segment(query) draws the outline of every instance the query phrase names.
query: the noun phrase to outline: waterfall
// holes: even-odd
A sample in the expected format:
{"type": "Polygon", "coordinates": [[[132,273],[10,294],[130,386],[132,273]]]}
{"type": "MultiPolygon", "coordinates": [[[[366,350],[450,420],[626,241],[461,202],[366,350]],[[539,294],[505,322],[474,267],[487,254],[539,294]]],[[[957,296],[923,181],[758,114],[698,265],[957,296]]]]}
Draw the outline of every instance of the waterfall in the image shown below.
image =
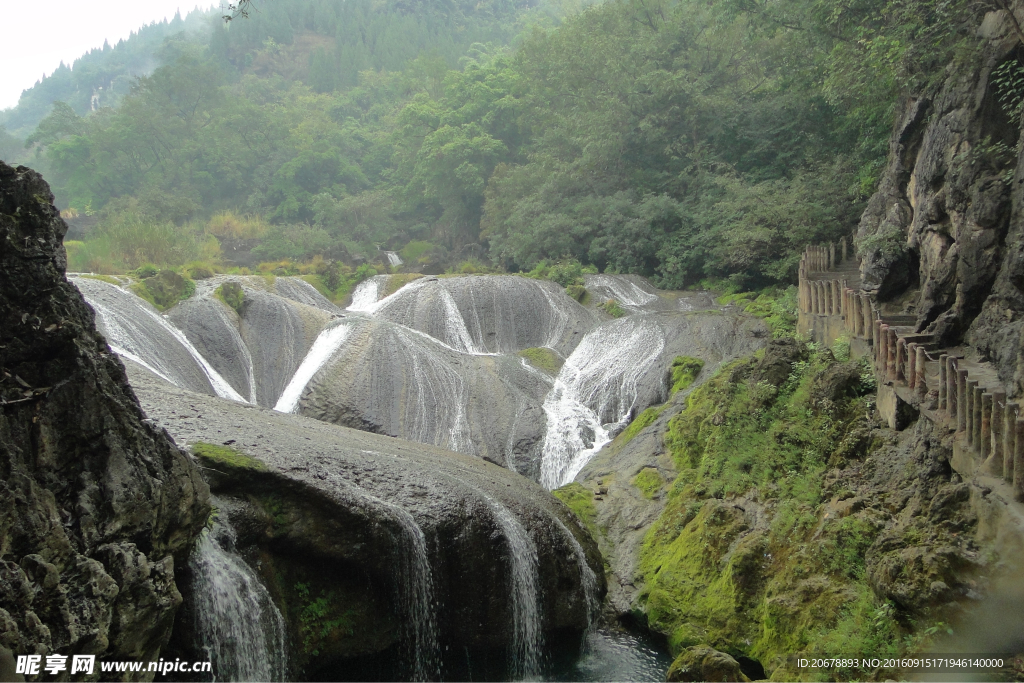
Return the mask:
{"type": "Polygon", "coordinates": [[[388,261],[390,266],[397,267],[403,265],[403,261],[396,252],[392,251],[385,251],[384,253],[388,261]]]}
{"type": "Polygon", "coordinates": [[[512,603],[513,625],[512,659],[509,674],[511,680],[529,679],[539,675],[543,643],[539,589],[539,556],[535,545],[523,526],[506,507],[481,491],[477,490],[492,513],[492,517],[501,530],[509,549],[509,592],[512,603]]]}
{"type": "Polygon", "coordinates": [[[358,284],[352,295],[352,301],[346,310],[357,312],[371,312],[380,298],[381,292],[385,291],[386,284],[389,276],[385,275],[379,275],[370,278],[358,284]]]}
{"type": "Polygon", "coordinates": [[[464,319],[454,299],[449,291],[443,287],[440,287],[440,294],[444,312],[443,316],[445,333],[442,343],[458,351],[473,354],[482,354],[475,344],[464,319]]]}
{"type": "Polygon", "coordinates": [[[598,597],[598,584],[597,577],[587,561],[585,552],[573,533],[566,527],[562,521],[555,519],[558,525],[570,543],[580,571],[580,578],[586,602],[588,629],[588,635],[594,628],[600,607],[600,601],[598,597]]]}
{"type": "Polygon", "coordinates": [[[632,316],[607,323],[590,332],[567,359],[543,405],[547,420],[541,467],[541,484],[550,489],[569,483],[583,467],[612,437],[615,430],[625,425],[632,416],[641,380],[652,370],[664,347],[664,339],[659,326],[654,322],[641,316],[632,316]]]}
{"type": "Polygon", "coordinates": [[[248,402],[254,405],[258,404],[256,374],[251,353],[241,336],[234,322],[222,306],[213,307],[224,326],[223,327],[231,337],[233,345],[238,351],[245,363],[244,367],[246,372],[249,391],[249,397],[248,402]]]}
{"type": "Polygon", "coordinates": [[[213,528],[204,532],[189,562],[194,576],[193,593],[196,636],[200,649],[205,651],[217,680],[242,681],[283,681],[287,671],[284,619],[254,571],[233,551],[236,537],[233,529],[223,517],[216,520],[213,528]]]}
{"type": "Polygon", "coordinates": [[[113,351],[140,364],[176,386],[187,389],[197,389],[187,378],[188,369],[177,366],[172,356],[177,355],[179,363],[189,357],[218,397],[248,403],[209,363],[198,351],[183,333],[134,295],[116,286],[101,281],[76,279],[75,284],[87,295],[87,301],[97,313],[97,322],[113,351]]]}
{"type": "Polygon", "coordinates": [[[440,662],[437,627],[435,615],[437,608],[435,602],[432,575],[428,557],[425,534],[410,513],[397,505],[383,500],[364,491],[363,497],[379,508],[383,508],[400,527],[405,541],[398,544],[395,570],[397,601],[405,616],[403,628],[411,681],[423,681],[440,677],[440,662]]]}
{"type": "Polygon", "coordinates": [[[325,329],[320,333],[287,385],[274,408],[275,411],[288,413],[295,412],[302,394],[306,386],[316,373],[332,358],[348,337],[351,331],[351,325],[343,321],[331,327],[325,329]]]}
{"type": "Polygon", "coordinates": [[[619,304],[632,307],[642,307],[655,301],[659,298],[656,294],[645,291],[635,283],[623,277],[600,274],[587,276],[586,283],[588,288],[596,289],[601,288],[608,290],[619,304]]]}
{"type": "Polygon", "coordinates": [[[416,391],[415,412],[410,429],[409,439],[426,443],[432,443],[446,449],[469,454],[476,452],[470,437],[470,427],[467,416],[467,400],[464,381],[458,371],[447,363],[443,357],[430,348],[430,344],[438,344],[437,340],[412,330],[395,326],[396,337],[403,338],[403,352],[408,354],[416,391]]]}

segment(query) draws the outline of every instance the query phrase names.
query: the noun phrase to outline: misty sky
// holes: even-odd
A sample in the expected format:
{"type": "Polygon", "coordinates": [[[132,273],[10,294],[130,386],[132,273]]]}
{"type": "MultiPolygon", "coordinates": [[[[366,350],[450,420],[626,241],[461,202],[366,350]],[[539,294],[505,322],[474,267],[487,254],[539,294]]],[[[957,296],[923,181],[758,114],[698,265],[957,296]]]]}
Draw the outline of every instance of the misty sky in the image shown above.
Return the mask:
{"type": "Polygon", "coordinates": [[[112,45],[143,25],[170,18],[180,8],[183,17],[196,6],[207,8],[217,4],[209,0],[48,0],[39,3],[22,0],[0,0],[0,43],[4,47],[0,61],[0,110],[16,105],[22,90],[29,88],[44,74],[50,75],[63,61],[69,65],[77,58],[92,48],[101,47],[106,39],[112,45]]]}

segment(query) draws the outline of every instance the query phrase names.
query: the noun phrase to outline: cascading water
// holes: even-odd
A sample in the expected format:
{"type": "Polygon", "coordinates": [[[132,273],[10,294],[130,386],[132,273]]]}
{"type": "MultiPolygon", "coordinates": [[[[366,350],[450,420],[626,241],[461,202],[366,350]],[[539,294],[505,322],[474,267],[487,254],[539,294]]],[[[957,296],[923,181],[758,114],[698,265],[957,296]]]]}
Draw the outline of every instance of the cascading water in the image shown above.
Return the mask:
{"type": "Polygon", "coordinates": [[[435,614],[437,610],[425,536],[422,530],[410,513],[401,507],[364,492],[365,499],[386,511],[401,529],[404,542],[398,544],[395,570],[397,601],[406,617],[404,624],[404,639],[411,676],[409,680],[422,681],[440,678],[440,655],[435,614]]]}
{"type": "Polygon", "coordinates": [[[338,324],[327,328],[321,332],[286,386],[274,408],[275,411],[288,413],[295,412],[304,389],[315,374],[332,358],[348,337],[351,331],[351,325],[343,321],[338,324]]]}
{"type": "Polygon", "coordinates": [[[370,312],[375,308],[375,304],[380,300],[380,295],[385,289],[389,276],[385,275],[378,275],[361,282],[355,289],[352,296],[352,301],[346,310],[357,312],[370,312]]]}
{"type": "Polygon", "coordinates": [[[193,594],[196,636],[199,647],[206,652],[218,680],[239,681],[279,681],[285,678],[287,666],[284,619],[254,571],[234,552],[235,532],[226,519],[218,518],[212,528],[203,533],[190,561],[194,578],[193,594]]]}
{"type": "Polygon", "coordinates": [[[618,277],[610,275],[600,274],[587,276],[586,281],[587,287],[597,290],[603,289],[612,294],[618,303],[635,308],[642,307],[658,300],[658,295],[645,291],[635,283],[624,277],[618,277]]]}
{"type": "Polygon", "coordinates": [[[114,285],[99,281],[75,278],[75,282],[97,314],[99,326],[112,349],[120,355],[138,363],[177,387],[194,390],[198,388],[188,374],[197,368],[217,396],[244,403],[248,402],[220,375],[198,351],[183,333],[154,311],[138,297],[114,285]],[[183,363],[193,367],[182,367],[183,363]]]}
{"type": "Polygon", "coordinates": [[[586,336],[566,361],[543,405],[547,420],[541,467],[541,484],[550,489],[569,483],[597,451],[612,439],[614,429],[625,425],[630,418],[636,401],[640,382],[652,370],[664,347],[664,339],[659,326],[654,322],[638,315],[617,320],[599,327],[586,336]]]}
{"type": "Polygon", "coordinates": [[[587,561],[585,552],[575,536],[560,520],[555,520],[572,548],[580,573],[581,584],[584,590],[589,626],[588,633],[593,630],[600,607],[600,601],[598,597],[598,584],[597,577],[587,561]]]}
{"type": "Polygon", "coordinates": [[[404,262],[396,252],[392,251],[385,251],[384,253],[388,261],[390,266],[395,267],[401,266],[404,262]]]}
{"type": "Polygon", "coordinates": [[[501,530],[509,549],[509,575],[513,617],[512,659],[509,674],[510,680],[528,680],[539,675],[543,643],[539,589],[539,556],[535,545],[525,529],[506,507],[481,491],[477,491],[491,511],[492,517],[501,530]]]}

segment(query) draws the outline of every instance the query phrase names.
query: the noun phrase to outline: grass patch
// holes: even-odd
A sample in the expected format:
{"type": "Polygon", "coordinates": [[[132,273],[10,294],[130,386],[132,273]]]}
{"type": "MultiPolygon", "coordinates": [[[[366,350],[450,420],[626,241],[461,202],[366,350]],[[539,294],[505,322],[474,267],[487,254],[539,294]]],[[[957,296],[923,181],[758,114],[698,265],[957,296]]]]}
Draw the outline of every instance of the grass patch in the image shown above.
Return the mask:
{"type": "Polygon", "coordinates": [[[400,273],[391,275],[388,278],[384,292],[384,296],[390,296],[408,284],[424,276],[418,273],[400,273]]]}
{"type": "Polygon", "coordinates": [[[587,296],[588,293],[585,287],[581,284],[571,284],[566,287],[566,294],[578,302],[582,303],[587,296]]]}
{"type": "Polygon", "coordinates": [[[665,480],[656,468],[649,467],[645,467],[633,478],[632,483],[641,493],[646,499],[653,499],[663,488],[665,480]]]}
{"type": "Polygon", "coordinates": [[[597,514],[592,491],[578,482],[573,482],[552,491],[552,494],[566,504],[581,521],[595,539],[599,537],[599,529],[597,523],[597,514]]]}
{"type": "Polygon", "coordinates": [[[238,450],[226,446],[200,442],[191,445],[191,450],[194,455],[210,464],[231,469],[254,470],[262,471],[267,469],[266,465],[261,461],[246,455],[238,450]]]}
{"type": "Polygon", "coordinates": [[[526,360],[532,366],[548,374],[553,376],[557,375],[564,362],[556,352],[546,347],[534,347],[519,351],[517,354],[526,360]]]}
{"type": "Polygon", "coordinates": [[[598,305],[598,308],[614,318],[619,318],[625,315],[627,311],[620,306],[614,299],[608,299],[608,300],[598,305]]]}
{"type": "Polygon", "coordinates": [[[671,375],[671,394],[674,394],[689,387],[698,377],[704,366],[704,361],[700,359],[686,356],[677,356],[673,361],[670,371],[671,375]]]}
{"type": "Polygon", "coordinates": [[[760,293],[750,292],[736,293],[720,296],[717,300],[720,305],[735,304],[747,313],[764,319],[775,339],[795,335],[797,317],[796,298],[797,292],[796,287],[791,286],[783,290],[776,288],[763,289],[760,293]]]}
{"type": "Polygon", "coordinates": [[[657,418],[665,409],[667,405],[649,407],[642,412],[618,435],[617,439],[623,445],[631,440],[642,430],[653,423],[657,418]]]}

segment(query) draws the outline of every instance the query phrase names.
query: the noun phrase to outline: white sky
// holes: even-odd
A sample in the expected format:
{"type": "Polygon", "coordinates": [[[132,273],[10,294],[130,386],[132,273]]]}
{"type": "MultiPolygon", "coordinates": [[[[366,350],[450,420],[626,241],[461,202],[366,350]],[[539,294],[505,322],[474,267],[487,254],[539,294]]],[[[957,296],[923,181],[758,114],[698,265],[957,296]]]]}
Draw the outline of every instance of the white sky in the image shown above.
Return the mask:
{"type": "Polygon", "coordinates": [[[22,90],[32,87],[44,73],[49,76],[63,61],[70,66],[74,60],[93,48],[101,47],[106,39],[112,46],[144,25],[165,19],[171,19],[179,8],[183,17],[197,6],[207,8],[217,4],[209,0],[50,0],[40,3],[23,0],[0,0],[0,110],[16,106],[22,90]]]}

